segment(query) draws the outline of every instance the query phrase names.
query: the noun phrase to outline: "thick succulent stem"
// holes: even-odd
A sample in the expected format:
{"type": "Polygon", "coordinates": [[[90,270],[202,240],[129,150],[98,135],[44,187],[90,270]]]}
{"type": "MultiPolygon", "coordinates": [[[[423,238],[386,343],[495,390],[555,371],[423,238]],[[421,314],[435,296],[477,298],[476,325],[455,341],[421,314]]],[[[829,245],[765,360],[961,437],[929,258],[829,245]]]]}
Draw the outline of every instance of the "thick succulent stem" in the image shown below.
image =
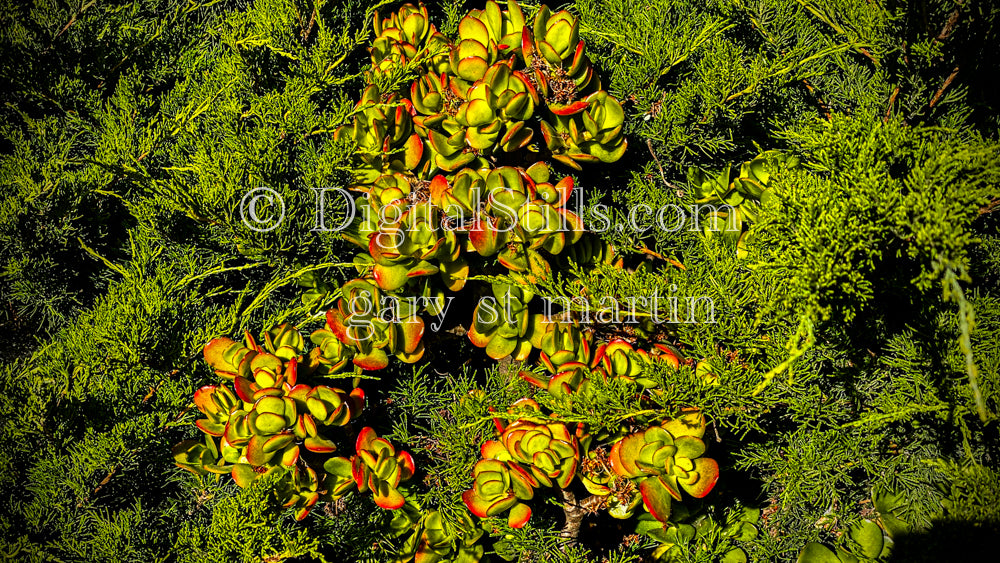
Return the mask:
{"type": "Polygon", "coordinates": [[[573,493],[567,489],[560,489],[563,501],[563,508],[566,520],[562,529],[560,535],[568,540],[568,545],[576,545],[577,540],[582,522],[585,515],[596,511],[604,499],[603,497],[596,495],[592,495],[578,502],[573,493]]]}

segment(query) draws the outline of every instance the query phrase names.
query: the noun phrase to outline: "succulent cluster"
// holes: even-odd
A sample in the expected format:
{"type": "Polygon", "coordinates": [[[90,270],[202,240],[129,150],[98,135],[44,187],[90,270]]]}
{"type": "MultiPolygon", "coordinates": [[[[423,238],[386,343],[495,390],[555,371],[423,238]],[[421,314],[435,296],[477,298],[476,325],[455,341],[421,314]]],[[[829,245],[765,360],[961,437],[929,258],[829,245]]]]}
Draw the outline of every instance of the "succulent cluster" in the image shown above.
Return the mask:
{"type": "Polygon", "coordinates": [[[586,464],[586,470],[581,473],[581,481],[592,494],[604,497],[610,516],[623,519],[633,516],[640,503],[658,522],[667,523],[671,515],[671,499],[682,501],[681,489],[697,499],[703,497],[711,491],[718,479],[718,465],[713,459],[701,457],[706,449],[701,437],[705,430],[704,417],[700,411],[690,409],[675,418],[622,437],[613,443],[608,454],[604,457],[596,451],[587,455],[591,462],[586,464]]]}
{"type": "Polygon", "coordinates": [[[697,204],[717,207],[707,214],[702,228],[707,234],[718,230],[724,235],[737,241],[737,253],[740,258],[747,257],[747,246],[752,235],[747,226],[749,222],[756,221],[762,204],[769,195],[769,184],[771,176],[781,168],[795,168],[798,164],[797,158],[773,151],[759,155],[751,160],[742,163],[737,172],[728,165],[719,171],[710,172],[695,168],[688,170],[688,182],[694,189],[697,204]]]}
{"type": "Polygon", "coordinates": [[[450,520],[437,510],[423,510],[416,504],[409,502],[402,509],[398,511],[390,524],[391,529],[396,537],[408,536],[394,561],[398,563],[435,563],[440,562],[463,563],[476,563],[482,558],[485,550],[483,546],[477,543],[484,533],[482,529],[476,527],[468,513],[461,512],[457,521],[450,520]]]}
{"type": "MultiPolygon", "coordinates": [[[[416,470],[413,459],[366,426],[357,434],[352,457],[333,457],[338,442],[330,431],[357,418],[364,404],[364,392],[301,383],[301,376],[344,377],[388,367],[391,356],[411,364],[424,357],[425,314],[442,315],[448,292],[464,291],[473,275],[493,275],[466,327],[469,340],[493,359],[537,360],[548,376],[524,371],[522,377],[563,401],[588,392],[594,378],[625,381],[640,392],[657,385],[644,374],[653,362],[679,367],[681,352],[666,343],[654,342],[651,327],[637,325],[628,339],[601,337],[567,309],[554,319],[541,314],[532,287],[571,265],[623,267],[623,260],[570,209],[575,179],[557,172],[548,161],[577,170],[585,163],[617,161],[625,151],[622,105],[605,91],[586,55],[577,20],[567,10],[554,13],[542,6],[529,23],[515,0],[504,10],[492,0],[460,21],[457,38],[446,37],[431,24],[425,7],[407,4],[385,18],[376,15],[368,82],[351,120],[335,134],[355,147],[355,219],[343,236],[363,250],[352,260],[359,276],[336,288],[310,273],[304,303],[315,303],[327,294],[338,298],[322,326],[308,337],[314,348],[305,355],[305,339],[289,324],[269,330],[261,347],[248,334],[244,345],[222,337],[207,344],[204,357],[227,384],[207,386],[196,394],[195,404],[206,417],[198,422],[206,440],[184,442],[174,449],[178,465],[200,474],[230,472],[242,487],[269,470],[287,472],[277,491],[302,519],[316,502],[370,490],[378,507],[397,511],[391,527],[398,538],[407,535],[400,561],[479,561],[484,549],[475,544],[482,534],[469,517],[447,519],[440,512],[422,510],[401,488],[416,470]]],[[[626,427],[609,437],[610,461],[597,471],[590,436],[581,423],[567,424],[544,414],[537,402],[525,397],[511,406],[508,426],[497,423],[500,436],[483,444],[472,487],[461,496],[470,513],[482,518],[506,514],[510,527],[522,527],[532,515],[527,503],[539,488],[568,488],[578,476],[616,517],[629,518],[641,500],[662,528],[681,489],[698,498],[710,491],[718,474],[716,462],[702,457],[704,421],[696,411],[630,435],[626,427]]]]}
{"type": "MultiPolygon", "coordinates": [[[[356,157],[352,190],[358,193],[355,219],[344,236],[364,250],[353,259],[360,276],[341,287],[336,308],[329,313],[318,360],[331,373],[343,368],[345,358],[364,370],[385,368],[391,355],[410,363],[422,358],[423,313],[439,314],[448,292],[462,291],[470,275],[507,274],[515,283],[497,283],[476,309],[468,333],[471,342],[497,359],[510,355],[521,361],[540,345],[546,329],[527,308],[533,294],[524,287],[548,277],[568,259],[582,265],[619,262],[612,248],[585,231],[582,219],[569,208],[575,180],[552,169],[546,158],[578,170],[583,162],[611,162],[620,158],[628,145],[622,133],[624,114],[619,101],[605,92],[585,52],[576,18],[566,11],[554,13],[543,5],[529,22],[515,0],[509,0],[505,11],[492,0],[481,10],[473,10],[458,24],[458,37],[445,37],[430,21],[425,6],[407,4],[385,18],[376,14],[368,82],[350,122],[337,130],[336,137],[354,144],[356,157]],[[379,315],[379,304],[387,297],[404,297],[396,317],[388,320],[379,315]]],[[[304,299],[309,302],[331,289],[314,275],[304,299]]]]}
{"type": "Polygon", "coordinates": [[[361,414],[365,399],[361,388],[348,391],[325,385],[309,385],[299,380],[327,367],[316,361],[323,352],[304,355],[305,340],[295,327],[284,323],[264,333],[264,343],[260,346],[248,332],[243,344],[224,337],[213,339],[203,348],[206,361],[225,382],[200,388],[194,395],[194,405],[203,416],[194,423],[205,435],[203,439],[183,441],[172,449],[177,466],[199,475],[230,474],[239,486],[245,487],[264,474],[282,472],[277,491],[285,507],[296,509],[296,518],[302,519],[319,500],[332,500],[344,496],[354,484],[362,492],[370,488],[381,507],[398,508],[401,497],[395,487],[414,473],[412,459],[404,452],[396,453],[388,442],[376,438],[370,428],[362,429],[357,441],[357,455],[350,460],[327,457],[339,448],[333,437],[335,428],[345,426],[361,414]]]}
{"type": "Polygon", "coordinates": [[[666,562],[685,561],[689,559],[689,549],[684,548],[693,544],[716,544],[712,547],[722,547],[716,553],[724,549],[720,558],[716,560],[722,563],[746,563],[749,559],[745,550],[734,544],[751,540],[759,534],[758,525],[761,518],[761,510],[756,508],[744,508],[734,511],[724,524],[717,522],[702,510],[688,511],[683,505],[679,505],[668,523],[663,523],[648,515],[641,516],[636,531],[661,543],[651,554],[653,559],[666,562]]]}
{"type": "Polygon", "coordinates": [[[502,429],[499,439],[486,441],[481,448],[482,459],[473,468],[474,485],[463,493],[463,499],[471,512],[482,518],[508,513],[508,525],[521,528],[531,517],[531,508],[522,501],[532,500],[536,489],[544,487],[568,488],[577,475],[590,493],[604,499],[601,504],[614,517],[624,519],[633,516],[640,502],[657,524],[640,523],[639,530],[660,540],[671,515],[671,498],[680,502],[682,489],[695,498],[705,497],[713,488],[718,478],[718,463],[703,456],[706,448],[701,438],[705,430],[705,420],[700,410],[688,409],[675,418],[614,440],[603,462],[595,461],[601,457],[600,450],[589,450],[593,439],[579,423],[571,426],[546,418],[537,403],[530,399],[520,399],[508,411],[518,418],[502,429]]]}
{"type": "Polygon", "coordinates": [[[424,348],[421,339],[425,329],[425,323],[407,301],[400,301],[393,318],[387,319],[381,316],[382,293],[378,286],[362,279],[355,279],[345,284],[340,290],[341,296],[334,308],[327,312],[325,328],[313,332],[311,338],[321,351],[316,360],[328,367],[327,372],[337,372],[349,359],[360,369],[377,370],[387,367],[390,354],[407,363],[416,362],[423,356],[424,348]]]}
{"type": "Polygon", "coordinates": [[[546,390],[557,399],[570,399],[574,393],[589,393],[589,379],[600,376],[604,381],[615,379],[637,384],[644,388],[652,388],[658,384],[644,375],[645,367],[655,362],[664,362],[675,369],[679,367],[681,360],[680,352],[674,347],[665,343],[654,343],[649,351],[636,346],[620,338],[595,344],[594,332],[581,330],[577,323],[542,323],[542,336],[538,346],[541,350],[539,357],[541,365],[551,374],[548,378],[528,371],[520,372],[521,377],[533,384],[546,390]]]}
{"type": "Polygon", "coordinates": [[[814,542],[807,543],[799,555],[797,563],[870,563],[888,561],[892,559],[893,540],[910,532],[910,526],[897,515],[906,506],[902,498],[894,493],[888,492],[878,495],[873,495],[872,504],[874,506],[876,519],[862,519],[851,525],[842,545],[833,547],[814,542]]]}
{"type": "Polygon", "coordinates": [[[550,487],[566,488],[575,479],[581,450],[585,451],[590,440],[578,425],[572,433],[564,423],[544,422],[538,404],[530,399],[521,399],[511,406],[510,412],[521,416],[503,429],[499,440],[486,441],[481,448],[482,459],[473,468],[474,485],[463,493],[463,499],[471,512],[482,519],[509,511],[508,522],[511,527],[520,528],[531,518],[531,508],[520,501],[533,499],[535,488],[550,487]]]}
{"type": "Polygon", "coordinates": [[[399,172],[429,181],[436,172],[452,173],[464,167],[478,170],[490,167],[488,157],[515,152],[529,146],[539,130],[553,158],[578,170],[581,162],[612,162],[621,157],[627,145],[622,133],[624,115],[620,103],[601,89],[601,84],[586,54],[577,19],[564,10],[554,14],[544,5],[529,24],[516,0],[509,0],[505,11],[493,0],[489,0],[483,10],[472,10],[458,25],[458,37],[448,39],[431,24],[425,7],[408,4],[385,19],[375,16],[376,37],[371,50],[370,84],[359,102],[357,118],[338,134],[357,143],[363,164],[360,176],[367,184],[386,173],[399,172]],[[399,91],[381,92],[377,85],[384,77],[406,72],[417,73],[417,78],[399,91]]]}
{"type": "MultiPolygon", "coordinates": [[[[473,10],[459,24],[458,37],[446,38],[429,21],[426,7],[408,4],[386,18],[376,16],[368,85],[359,101],[353,121],[337,130],[338,138],[350,140],[357,149],[354,190],[361,193],[355,207],[362,212],[346,236],[366,251],[354,260],[363,278],[387,293],[426,297],[431,311],[447,291],[460,291],[471,273],[486,271],[495,260],[508,273],[530,280],[551,276],[553,259],[580,241],[584,231],[582,219],[566,207],[575,188],[572,177],[557,175],[544,160],[548,156],[578,170],[581,162],[618,160],[627,146],[621,130],[624,116],[620,103],[600,89],[600,81],[584,52],[577,20],[565,10],[554,14],[543,6],[529,23],[515,0],[504,10],[491,0],[483,10],[473,10]],[[391,91],[382,91],[396,74],[417,77],[391,91]],[[540,131],[547,153],[536,143],[540,131]]],[[[516,347],[519,357],[530,351],[522,333],[513,338],[508,330],[470,332],[473,342],[484,347],[497,336],[489,355],[500,358],[516,347]]],[[[578,262],[592,261],[610,253],[591,238],[571,253],[578,262]]]]}

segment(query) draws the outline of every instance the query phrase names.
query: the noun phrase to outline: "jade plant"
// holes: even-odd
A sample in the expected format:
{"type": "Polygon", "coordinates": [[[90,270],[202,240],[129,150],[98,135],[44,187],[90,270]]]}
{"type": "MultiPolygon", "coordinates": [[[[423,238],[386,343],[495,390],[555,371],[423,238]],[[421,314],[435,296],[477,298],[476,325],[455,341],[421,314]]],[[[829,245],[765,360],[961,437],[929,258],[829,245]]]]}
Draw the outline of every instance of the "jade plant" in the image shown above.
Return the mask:
{"type": "Polygon", "coordinates": [[[884,492],[872,496],[872,504],[875,510],[875,519],[860,519],[849,526],[846,534],[842,534],[840,545],[829,546],[816,542],[808,542],[799,554],[797,562],[802,563],[869,563],[887,561],[891,559],[894,538],[904,535],[910,530],[909,525],[897,515],[905,504],[900,496],[891,492],[884,492]]]}
{"type": "MultiPolygon", "coordinates": [[[[413,461],[406,452],[396,453],[388,442],[375,437],[371,428],[362,429],[358,437],[355,455],[347,463],[327,457],[338,450],[338,431],[361,415],[366,397],[360,387],[347,391],[323,384],[311,385],[299,380],[318,373],[329,373],[330,365],[320,361],[325,351],[319,346],[320,354],[305,354],[305,340],[294,326],[283,324],[264,332],[264,344],[259,346],[248,332],[242,344],[225,337],[216,338],[206,345],[203,352],[205,359],[226,382],[201,387],[194,395],[194,406],[204,417],[194,422],[205,438],[184,441],[173,448],[175,464],[198,475],[229,474],[239,486],[246,487],[263,474],[283,472],[276,490],[284,507],[294,508],[296,519],[303,519],[318,501],[340,499],[356,485],[359,491],[372,490],[378,505],[392,509],[401,506],[397,484],[413,475],[413,461]]],[[[329,344],[322,328],[313,340],[329,344]]]]}
{"type": "MultiPolygon", "coordinates": [[[[352,263],[357,276],[336,288],[315,272],[302,281],[305,305],[337,299],[321,327],[306,339],[289,324],[267,331],[260,346],[247,333],[245,345],[222,337],[206,345],[205,358],[226,384],[203,387],[194,398],[205,439],[184,442],[174,449],[177,464],[198,474],[229,473],[243,487],[265,472],[287,472],[275,491],[302,519],[317,502],[370,491],[378,507],[397,511],[391,529],[405,539],[400,561],[477,561],[482,557],[481,532],[470,519],[422,509],[407,495],[416,462],[369,427],[359,430],[350,457],[337,456],[364,404],[364,392],[305,382],[310,377],[349,377],[388,367],[392,357],[413,364],[425,355],[425,315],[444,314],[449,293],[471,290],[481,297],[465,330],[471,343],[493,358],[537,363],[549,376],[523,370],[522,377],[569,404],[597,378],[630,384],[641,397],[657,385],[647,374],[655,362],[679,367],[681,351],[655,340],[651,327],[639,324],[628,339],[600,336],[569,309],[553,319],[541,315],[534,285],[577,268],[625,267],[616,250],[587,229],[570,204],[577,185],[566,172],[621,159],[626,149],[623,106],[605,90],[587,55],[575,15],[541,6],[530,22],[515,0],[503,9],[492,0],[460,20],[455,38],[443,35],[430,21],[425,7],[408,3],[386,17],[375,15],[367,82],[349,122],[336,129],[335,139],[354,148],[353,182],[356,215],[342,236],[360,249],[352,263]]],[[[611,453],[590,449],[594,439],[582,424],[560,421],[527,396],[511,405],[506,426],[497,422],[499,437],[482,444],[471,487],[461,495],[470,513],[480,518],[506,515],[509,526],[522,528],[532,515],[528,504],[538,490],[570,488],[578,478],[613,516],[627,519],[641,503],[663,525],[682,489],[699,498],[710,492],[719,466],[703,455],[704,419],[695,411],[632,434],[627,426],[599,435],[611,453]]]]}
{"type": "Polygon", "coordinates": [[[481,445],[482,458],[473,468],[474,486],[463,493],[462,498],[472,513],[482,518],[493,516],[509,511],[508,522],[511,527],[521,528],[531,517],[531,508],[521,501],[533,499],[535,488],[550,487],[566,488],[575,478],[580,457],[581,443],[584,450],[590,438],[577,430],[573,432],[563,423],[546,423],[537,416],[541,414],[539,405],[530,399],[522,399],[511,406],[510,413],[518,413],[519,418],[504,428],[498,441],[490,440],[481,445]]]}
{"type": "MultiPolygon", "coordinates": [[[[360,193],[356,206],[362,212],[345,235],[365,250],[354,259],[363,280],[391,295],[421,295],[438,304],[448,291],[460,291],[469,277],[489,268],[489,259],[529,282],[552,275],[553,259],[580,241],[584,233],[583,221],[566,207],[574,188],[572,177],[556,175],[538,151],[538,132],[570,128],[554,137],[578,144],[550,152],[554,160],[579,169],[578,161],[617,161],[627,145],[617,118],[622,114],[619,102],[602,90],[578,34],[579,23],[567,12],[538,11],[533,22],[528,22],[516,1],[509,1],[505,10],[491,0],[483,10],[473,10],[458,24],[458,37],[446,38],[428,20],[426,8],[408,4],[387,17],[375,16],[376,39],[370,51],[372,64],[352,121],[337,130],[337,138],[353,144],[357,158],[352,189],[360,193]],[[387,89],[387,83],[404,70],[417,74],[413,80],[387,89]],[[505,164],[503,155],[516,153],[521,155],[505,164]]],[[[334,331],[344,343],[361,350],[354,359],[368,369],[384,368],[384,353],[374,352],[387,337],[376,338],[371,347],[354,342],[341,331],[334,331]]],[[[511,336],[506,334],[491,347],[491,355],[511,352],[511,336]]],[[[529,352],[523,327],[514,344],[519,357],[529,352]]],[[[470,331],[470,339],[484,347],[481,331],[470,331]]],[[[577,259],[590,259],[592,252],[576,250],[577,259]]],[[[410,361],[420,354],[403,351],[410,361]]]]}
{"type": "Polygon", "coordinates": [[[712,490],[718,478],[719,468],[715,459],[701,457],[707,449],[702,439],[705,429],[704,417],[700,411],[691,411],[673,419],[626,436],[614,444],[609,453],[610,464],[613,474],[632,480],[637,484],[644,508],[658,521],[667,522],[670,516],[672,500],[682,501],[681,489],[696,498],[702,498],[712,490]]]}
{"type": "Polygon", "coordinates": [[[450,519],[438,510],[426,510],[411,501],[397,511],[389,526],[395,536],[406,538],[400,551],[394,560],[398,563],[436,563],[441,562],[464,563],[475,563],[481,560],[486,549],[478,541],[484,534],[484,530],[476,527],[468,513],[459,513],[457,519],[450,519]]]}
{"type": "Polygon", "coordinates": [[[580,423],[570,426],[545,416],[538,403],[530,399],[521,399],[513,404],[507,413],[515,420],[505,427],[497,420],[500,435],[498,440],[488,440],[481,447],[482,458],[473,468],[474,485],[463,493],[463,500],[472,513],[483,518],[507,514],[508,525],[515,528],[523,527],[531,517],[531,507],[525,502],[534,499],[536,490],[549,488],[568,489],[578,476],[584,486],[613,517],[624,519],[632,517],[640,504],[645,507],[647,518],[640,516],[637,530],[663,542],[672,537],[665,526],[670,522],[672,501],[682,501],[681,490],[696,498],[703,498],[713,489],[718,477],[718,463],[703,456],[706,448],[701,438],[705,430],[704,416],[697,409],[686,409],[677,417],[613,440],[608,454],[599,449],[590,450],[593,438],[580,423]]]}
{"type": "MultiPolygon", "coordinates": [[[[574,178],[555,171],[546,158],[578,170],[581,162],[614,162],[628,146],[622,132],[621,103],[604,91],[579,37],[579,22],[568,12],[540,8],[529,22],[515,0],[510,0],[504,9],[492,0],[481,10],[473,10],[459,22],[457,37],[446,37],[431,24],[425,7],[407,4],[385,18],[377,14],[367,83],[349,123],[338,128],[335,137],[355,147],[354,184],[358,214],[343,236],[363,249],[353,260],[360,276],[339,288],[340,300],[329,314],[318,362],[337,370],[346,355],[358,367],[371,370],[385,368],[391,355],[410,363],[422,358],[423,314],[440,314],[450,292],[463,291],[469,278],[479,274],[508,274],[515,284],[492,282],[493,303],[503,298],[502,316],[481,301],[467,332],[471,341],[497,360],[508,355],[523,361],[540,345],[539,323],[530,311],[530,284],[546,279],[568,260],[584,265],[598,262],[615,263],[615,252],[596,237],[587,235],[582,219],[568,208],[574,191],[574,178]],[[373,313],[383,299],[397,296],[424,298],[390,321],[373,313]]],[[[324,283],[310,278],[308,302],[324,283]]]]}
{"type": "Polygon", "coordinates": [[[692,187],[697,204],[714,207],[704,219],[703,230],[707,233],[721,231],[723,235],[737,241],[737,253],[740,258],[746,258],[748,245],[752,236],[747,224],[756,221],[762,204],[770,195],[770,180],[773,174],[784,168],[798,167],[798,159],[771,150],[741,164],[737,172],[728,165],[718,171],[707,171],[692,167],[688,172],[688,182],[692,187]]]}

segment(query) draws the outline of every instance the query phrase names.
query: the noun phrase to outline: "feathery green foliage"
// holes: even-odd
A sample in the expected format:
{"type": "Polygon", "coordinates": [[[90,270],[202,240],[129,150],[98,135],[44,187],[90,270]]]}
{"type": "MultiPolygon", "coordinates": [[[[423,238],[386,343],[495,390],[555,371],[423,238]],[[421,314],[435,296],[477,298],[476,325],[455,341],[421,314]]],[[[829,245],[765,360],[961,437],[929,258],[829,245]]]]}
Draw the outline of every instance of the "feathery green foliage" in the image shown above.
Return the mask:
{"type": "MultiPolygon", "coordinates": [[[[0,331],[0,444],[0,555],[18,561],[395,561],[404,553],[413,522],[432,511],[483,550],[483,561],[807,561],[822,549],[871,561],[942,560],[988,546],[1000,527],[997,422],[1000,411],[1000,113],[989,81],[1000,69],[989,47],[997,43],[1000,11],[989,2],[813,0],[580,0],[560,5],[579,18],[579,35],[604,89],[622,102],[627,150],[617,163],[569,168],[537,132],[517,167],[545,159],[583,193],[581,215],[595,249],[614,245],[614,257],[587,263],[552,256],[553,276],[517,277],[487,256],[438,329],[426,331],[420,363],[357,374],[368,398],[364,416],[346,431],[347,445],[364,425],[413,455],[418,472],[400,488],[409,504],[397,511],[381,510],[366,492],[319,504],[300,522],[276,500],[272,475],[240,489],[225,475],[195,475],[176,468],[170,447],[199,434],[193,394],[218,380],[200,356],[207,341],[286,323],[310,333],[343,295],[338,288],[357,274],[352,243],[315,227],[318,189],[356,186],[355,145],[333,133],[359,115],[355,105],[367,83],[408,91],[417,67],[404,65],[372,78],[369,54],[376,21],[402,5],[380,0],[130,1],[65,3],[47,1],[0,7],[0,331]],[[582,425],[592,438],[577,471],[607,457],[615,442],[696,407],[708,421],[703,438],[719,468],[719,483],[704,498],[682,497],[663,524],[640,504],[631,519],[615,519],[578,477],[569,487],[536,488],[528,522],[471,515],[462,493],[473,489],[482,446],[522,416],[506,410],[522,397],[536,400],[546,424],[582,425]],[[538,359],[493,361],[467,338],[476,301],[500,281],[534,290],[531,313],[541,312],[542,299],[588,297],[573,314],[598,342],[622,338],[637,350],[659,343],[676,351],[678,365],[651,359],[626,378],[592,374],[588,388],[570,400],[529,383],[552,375],[538,359]],[[273,190],[284,202],[284,220],[273,230],[250,230],[239,211],[254,188],[273,190]],[[781,155],[757,188],[741,183],[741,165],[760,155],[781,155]],[[874,558],[851,533],[872,521],[890,549],[874,558]],[[599,316],[602,298],[635,303],[636,323],[599,316]],[[700,177],[721,179],[721,195],[707,199],[700,177]]],[[[448,1],[427,3],[436,30],[455,38],[468,10],[486,3],[448,1]]],[[[348,211],[342,199],[326,196],[328,224],[348,211]]],[[[541,3],[520,3],[530,28],[541,3]]],[[[260,218],[275,217],[279,207],[260,205],[260,218]]]]}

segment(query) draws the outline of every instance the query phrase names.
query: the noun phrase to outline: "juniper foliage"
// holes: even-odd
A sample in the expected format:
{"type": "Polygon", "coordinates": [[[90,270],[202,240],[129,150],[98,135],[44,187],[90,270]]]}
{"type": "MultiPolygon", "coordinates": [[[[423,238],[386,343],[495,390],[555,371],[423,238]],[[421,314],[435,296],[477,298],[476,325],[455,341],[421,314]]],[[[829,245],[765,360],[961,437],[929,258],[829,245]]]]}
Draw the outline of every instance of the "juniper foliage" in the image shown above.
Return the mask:
{"type": "MultiPolygon", "coordinates": [[[[567,272],[534,288],[542,297],[630,298],[708,296],[716,322],[665,322],[655,329],[695,361],[678,369],[648,368],[662,394],[642,399],[620,382],[597,383],[593,398],[565,405],[516,376],[526,365],[486,362],[455,327],[429,336],[426,365],[385,370],[370,396],[369,424],[413,452],[421,472],[412,494],[419,505],[457,518],[482,442],[496,435],[493,419],[519,397],[533,396],[561,420],[585,422],[595,432],[670,416],[683,406],[699,406],[709,419],[710,450],[723,466],[717,491],[690,506],[714,522],[732,524],[746,506],[763,510],[756,536],[735,539],[716,530],[679,543],[676,561],[711,561],[740,546],[753,561],[794,560],[808,541],[851,548],[850,526],[873,516],[876,500],[893,494],[910,532],[897,538],[893,561],[930,560],[988,544],[1000,525],[997,419],[1000,408],[1000,147],[996,101],[988,82],[1000,68],[988,49],[997,42],[1000,11],[987,1],[582,0],[564,5],[582,18],[581,34],[609,92],[625,102],[629,151],[617,165],[577,173],[592,227],[603,203],[610,228],[601,235],[627,257],[628,270],[605,267],[567,272]],[[797,156],[801,164],[775,173],[743,258],[735,240],[701,228],[662,229],[637,206],[695,205],[688,167],[717,170],[766,150],[797,156]]],[[[294,522],[269,494],[267,478],[246,489],[176,469],[169,446],[194,435],[190,396],[214,377],[198,356],[206,340],[284,322],[316,328],[335,295],[303,303],[300,285],[349,280],[348,245],[333,234],[314,231],[315,189],[349,185],[351,148],[332,133],[348,120],[363,82],[373,15],[399,6],[382,0],[126,1],[107,3],[41,1],[2,7],[0,207],[0,359],[0,493],[0,554],[19,561],[283,560],[388,561],[401,542],[387,531],[391,517],[358,495],[294,522]],[[282,195],[287,221],[267,233],[246,228],[237,210],[246,191],[264,186],[282,195]]],[[[525,561],[643,561],[657,544],[605,515],[588,515],[576,546],[561,536],[565,499],[549,497],[520,531],[498,518],[483,521],[489,558],[525,561]]],[[[430,6],[440,29],[453,32],[472,2],[447,1],[430,6]]],[[[671,318],[671,301],[638,307],[638,317],[671,318]]],[[[628,328],[614,323],[594,325],[612,335],[628,328]]]]}

